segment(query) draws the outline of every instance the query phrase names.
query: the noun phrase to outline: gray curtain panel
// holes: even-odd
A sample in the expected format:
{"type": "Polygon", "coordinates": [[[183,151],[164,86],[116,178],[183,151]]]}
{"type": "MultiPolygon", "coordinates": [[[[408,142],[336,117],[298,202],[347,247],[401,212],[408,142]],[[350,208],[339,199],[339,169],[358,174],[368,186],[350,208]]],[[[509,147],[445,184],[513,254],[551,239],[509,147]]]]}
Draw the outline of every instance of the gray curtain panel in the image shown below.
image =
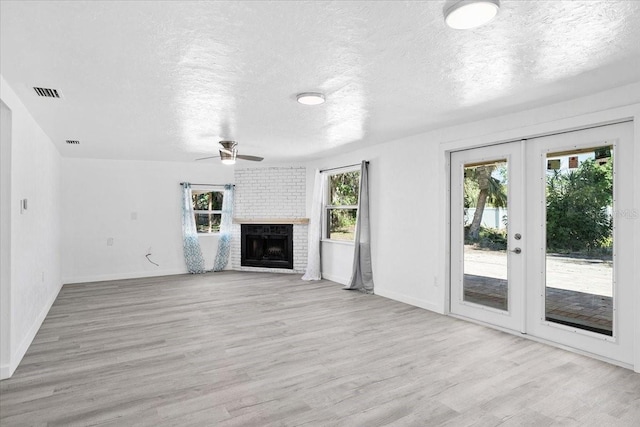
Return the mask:
{"type": "Polygon", "coordinates": [[[359,290],[368,293],[374,293],[370,240],[370,226],[369,203],[368,178],[368,161],[363,161],[361,165],[359,197],[358,204],[358,209],[356,225],[355,248],[352,275],[349,284],[343,289],[352,290],[359,290]]]}

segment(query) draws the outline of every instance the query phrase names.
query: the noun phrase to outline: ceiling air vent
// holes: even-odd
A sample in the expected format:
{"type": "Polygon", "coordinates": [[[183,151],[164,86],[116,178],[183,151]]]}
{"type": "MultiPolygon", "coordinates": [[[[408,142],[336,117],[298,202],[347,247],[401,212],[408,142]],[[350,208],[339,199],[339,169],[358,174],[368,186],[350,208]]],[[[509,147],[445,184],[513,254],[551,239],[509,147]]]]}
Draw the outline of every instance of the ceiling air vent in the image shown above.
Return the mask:
{"type": "Polygon", "coordinates": [[[68,144],[77,145],[80,143],[79,140],[66,140],[67,145],[68,144]]]}
{"type": "Polygon", "coordinates": [[[38,96],[44,97],[57,98],[61,98],[61,94],[60,93],[57,89],[35,87],[33,88],[38,96]]]}

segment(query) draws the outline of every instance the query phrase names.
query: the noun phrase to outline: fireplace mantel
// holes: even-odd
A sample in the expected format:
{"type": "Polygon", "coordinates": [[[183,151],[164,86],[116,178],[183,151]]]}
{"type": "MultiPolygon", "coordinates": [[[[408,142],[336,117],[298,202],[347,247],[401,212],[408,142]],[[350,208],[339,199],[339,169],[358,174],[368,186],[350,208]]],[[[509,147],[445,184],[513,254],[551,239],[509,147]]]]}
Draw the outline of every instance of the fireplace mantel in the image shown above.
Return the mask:
{"type": "Polygon", "coordinates": [[[309,223],[309,218],[233,218],[233,223],[236,224],[303,224],[305,225],[309,223]]]}

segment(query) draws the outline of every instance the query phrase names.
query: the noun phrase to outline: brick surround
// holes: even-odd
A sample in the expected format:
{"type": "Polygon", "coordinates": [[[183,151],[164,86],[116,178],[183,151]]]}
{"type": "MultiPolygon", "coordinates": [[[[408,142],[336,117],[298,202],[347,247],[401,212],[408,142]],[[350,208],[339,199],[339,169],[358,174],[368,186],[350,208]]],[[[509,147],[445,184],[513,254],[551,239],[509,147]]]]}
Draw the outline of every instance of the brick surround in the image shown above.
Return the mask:
{"type": "MultiPolygon", "coordinates": [[[[306,210],[306,167],[272,167],[270,168],[235,169],[235,191],[234,218],[244,218],[252,220],[286,218],[294,219],[305,218],[306,210]]],[[[234,270],[245,271],[258,271],[280,273],[304,273],[307,262],[307,248],[308,224],[293,224],[293,233],[294,263],[293,270],[282,269],[247,267],[241,266],[241,252],[240,243],[241,231],[240,224],[233,224],[232,230],[231,265],[234,270]]]]}

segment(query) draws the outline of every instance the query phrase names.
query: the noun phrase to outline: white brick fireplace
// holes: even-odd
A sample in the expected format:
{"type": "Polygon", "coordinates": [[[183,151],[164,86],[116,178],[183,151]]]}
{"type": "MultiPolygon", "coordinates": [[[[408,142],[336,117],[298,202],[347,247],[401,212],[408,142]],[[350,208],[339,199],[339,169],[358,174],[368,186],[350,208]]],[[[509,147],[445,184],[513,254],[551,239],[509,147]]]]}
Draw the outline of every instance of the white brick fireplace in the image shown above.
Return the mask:
{"type": "Polygon", "coordinates": [[[235,187],[234,222],[232,230],[231,263],[233,269],[243,271],[256,271],[303,274],[307,263],[307,248],[308,228],[306,214],[306,169],[302,167],[271,167],[269,168],[251,168],[235,170],[235,187]],[[293,269],[267,268],[241,266],[241,222],[266,224],[279,223],[293,224],[293,269]]]}

